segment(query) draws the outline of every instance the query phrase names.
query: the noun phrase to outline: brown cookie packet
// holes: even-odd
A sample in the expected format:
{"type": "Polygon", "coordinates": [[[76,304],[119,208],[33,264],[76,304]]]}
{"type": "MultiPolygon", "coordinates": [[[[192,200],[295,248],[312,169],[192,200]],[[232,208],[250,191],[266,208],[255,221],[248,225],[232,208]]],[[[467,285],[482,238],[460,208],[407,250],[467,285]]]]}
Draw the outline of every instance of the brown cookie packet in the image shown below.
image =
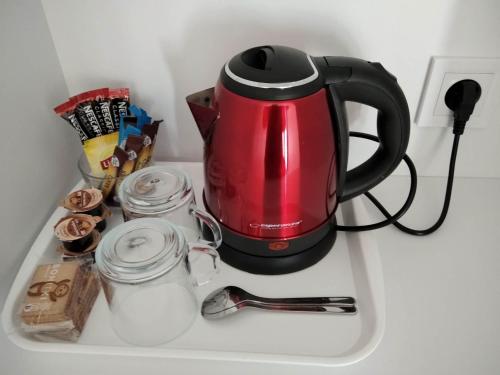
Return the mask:
{"type": "Polygon", "coordinates": [[[54,338],[64,340],[76,340],[83,329],[99,291],[98,279],[93,271],[86,262],[78,261],[71,261],[67,262],[48,264],[38,266],[27,288],[24,300],[20,309],[21,328],[27,333],[32,334],[41,339],[47,338],[54,338]]]}

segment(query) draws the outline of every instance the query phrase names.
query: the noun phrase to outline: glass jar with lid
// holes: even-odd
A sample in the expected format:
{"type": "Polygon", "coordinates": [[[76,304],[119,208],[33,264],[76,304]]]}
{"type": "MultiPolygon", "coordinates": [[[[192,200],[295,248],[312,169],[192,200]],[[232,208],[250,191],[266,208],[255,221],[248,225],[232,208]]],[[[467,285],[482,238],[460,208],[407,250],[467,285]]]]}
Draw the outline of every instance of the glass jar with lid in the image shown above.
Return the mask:
{"type": "Polygon", "coordinates": [[[157,218],[142,218],[121,224],[109,231],[99,243],[96,253],[96,264],[110,312],[112,326],[117,335],[127,342],[138,345],[157,345],[171,340],[180,335],[190,327],[199,312],[199,305],[194,292],[194,287],[207,283],[213,274],[218,271],[219,259],[217,251],[207,244],[189,243],[180,229],[168,221],[157,218]],[[192,252],[201,253],[210,257],[210,271],[198,277],[193,276],[190,258],[192,252]]]}
{"type": "Polygon", "coordinates": [[[211,215],[197,207],[192,183],[190,177],[183,171],[175,168],[162,166],[152,166],[137,171],[125,178],[119,189],[119,197],[125,221],[129,220],[147,217],[164,218],[181,227],[189,241],[206,241],[216,248],[221,244],[222,238],[220,227],[217,222],[211,215]]]}

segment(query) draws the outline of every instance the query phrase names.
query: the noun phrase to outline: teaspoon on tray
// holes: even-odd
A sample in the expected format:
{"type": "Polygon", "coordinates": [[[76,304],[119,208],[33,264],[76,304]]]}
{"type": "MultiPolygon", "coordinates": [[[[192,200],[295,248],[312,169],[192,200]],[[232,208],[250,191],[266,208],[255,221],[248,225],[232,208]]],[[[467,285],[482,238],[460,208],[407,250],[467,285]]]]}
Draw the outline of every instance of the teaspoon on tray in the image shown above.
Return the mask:
{"type": "Polygon", "coordinates": [[[216,290],[208,295],[203,302],[201,310],[202,316],[208,319],[217,319],[222,318],[237,312],[245,308],[250,307],[274,311],[307,312],[349,315],[353,315],[357,313],[356,300],[351,297],[314,297],[292,298],[267,298],[255,296],[236,286],[227,286],[216,290]]]}

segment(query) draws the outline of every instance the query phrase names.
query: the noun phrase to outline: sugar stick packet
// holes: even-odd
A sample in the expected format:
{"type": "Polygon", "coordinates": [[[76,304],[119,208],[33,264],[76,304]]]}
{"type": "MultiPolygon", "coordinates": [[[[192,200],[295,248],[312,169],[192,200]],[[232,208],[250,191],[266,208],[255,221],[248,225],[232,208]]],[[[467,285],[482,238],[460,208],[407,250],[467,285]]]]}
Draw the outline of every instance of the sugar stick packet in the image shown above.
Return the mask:
{"type": "Polygon", "coordinates": [[[136,163],[135,170],[141,169],[145,167],[150,163],[159,126],[159,125],[163,120],[155,121],[150,125],[147,125],[143,127],[144,143],[144,147],[140,151],[136,163]]]}
{"type": "Polygon", "coordinates": [[[122,182],[128,175],[134,171],[135,166],[140,149],[143,148],[144,136],[138,136],[130,135],[127,139],[125,147],[125,151],[128,156],[128,160],[119,168],[118,173],[118,178],[116,182],[115,188],[115,192],[118,193],[119,188],[122,182]]]}
{"type": "Polygon", "coordinates": [[[115,146],[115,149],[109,164],[105,170],[105,174],[103,183],[100,189],[102,193],[105,200],[110,194],[112,192],[115,185],[118,174],[119,169],[123,166],[128,159],[128,153],[122,149],[118,146],[115,146]]]}

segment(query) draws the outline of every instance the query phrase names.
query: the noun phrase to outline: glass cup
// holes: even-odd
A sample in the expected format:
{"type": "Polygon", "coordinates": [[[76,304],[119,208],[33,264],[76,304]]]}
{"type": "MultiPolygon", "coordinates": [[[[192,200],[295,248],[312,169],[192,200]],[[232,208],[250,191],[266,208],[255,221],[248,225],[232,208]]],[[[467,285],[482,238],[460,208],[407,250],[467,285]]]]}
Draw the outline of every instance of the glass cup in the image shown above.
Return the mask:
{"type": "Polygon", "coordinates": [[[194,287],[206,284],[219,269],[219,256],[216,250],[207,244],[189,243],[180,229],[169,221],[157,218],[143,218],[123,223],[114,228],[102,238],[96,251],[96,264],[110,311],[111,325],[119,337],[132,344],[145,346],[158,345],[169,341],[179,336],[191,326],[199,312],[199,305],[194,293],[194,287]],[[210,257],[210,270],[198,277],[193,277],[190,256],[196,252],[210,257]]]}
{"type": "Polygon", "coordinates": [[[190,177],[182,171],[175,168],[159,166],[151,166],[135,172],[125,178],[119,188],[119,197],[125,221],[146,217],[164,218],[181,227],[188,240],[205,242],[216,248],[221,244],[222,238],[220,227],[216,220],[211,215],[197,207],[193,187],[190,177]]]}
{"type": "MultiPolygon", "coordinates": [[[[118,178],[117,177],[111,178],[109,176],[105,178],[104,173],[97,175],[93,173],[88,162],[86,155],[82,154],[78,160],[78,168],[83,178],[87,185],[94,188],[101,189],[105,181],[112,182],[114,187],[118,178]]],[[[111,206],[119,206],[120,204],[118,198],[115,193],[115,189],[113,188],[108,196],[104,197],[105,203],[111,206]]]]}

